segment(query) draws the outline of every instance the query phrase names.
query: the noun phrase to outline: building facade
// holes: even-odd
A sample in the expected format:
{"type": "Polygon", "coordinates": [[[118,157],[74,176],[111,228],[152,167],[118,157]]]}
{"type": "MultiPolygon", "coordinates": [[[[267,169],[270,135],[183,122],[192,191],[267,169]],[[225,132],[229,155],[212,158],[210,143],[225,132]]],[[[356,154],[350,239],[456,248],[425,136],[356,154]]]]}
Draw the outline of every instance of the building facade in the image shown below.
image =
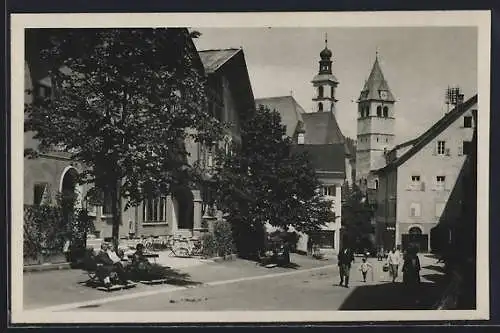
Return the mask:
{"type": "Polygon", "coordinates": [[[387,248],[395,246],[401,246],[405,248],[411,243],[419,246],[421,251],[430,251],[432,242],[431,231],[439,222],[446,220],[453,221],[459,219],[461,214],[461,201],[465,194],[461,192],[461,176],[465,161],[472,148],[473,133],[476,126],[477,100],[477,95],[457,106],[421,135],[415,139],[397,146],[387,154],[387,165],[372,172],[379,179],[379,185],[377,193],[376,231],[377,243],[387,248]]]}
{"type": "MultiPolygon", "coordinates": [[[[206,110],[219,120],[225,122],[231,122],[232,126],[228,131],[224,140],[209,147],[187,140],[184,145],[189,154],[187,160],[189,165],[202,168],[210,178],[210,170],[213,165],[215,149],[227,149],[231,144],[239,142],[239,120],[241,115],[255,109],[254,99],[247,71],[243,50],[237,49],[203,51],[198,53],[190,37],[187,29],[180,28],[193,58],[193,66],[208,78],[207,93],[209,102],[206,110]]],[[[131,234],[136,236],[165,235],[176,233],[191,235],[207,229],[203,222],[203,216],[207,211],[208,205],[205,186],[201,184],[187,184],[183,186],[176,186],[169,195],[152,198],[137,207],[122,210],[122,219],[120,229],[120,237],[127,237],[131,234]]],[[[112,228],[111,202],[105,194],[103,204],[99,206],[92,205],[85,199],[89,186],[79,186],[76,181],[76,176],[84,170],[83,166],[70,159],[70,154],[62,150],[54,150],[35,159],[24,158],[24,205],[40,204],[44,200],[50,199],[54,202],[57,192],[74,191],[79,195],[78,205],[85,206],[94,219],[96,236],[101,238],[112,237],[112,228]]],[[[26,34],[25,88],[32,91],[36,94],[46,95],[51,93],[51,85],[46,64],[40,61],[39,55],[42,36],[35,29],[26,34]]],[[[39,144],[33,138],[33,133],[26,132],[24,138],[24,147],[36,149],[39,144]]],[[[34,96],[25,93],[25,101],[29,104],[34,96]]]]}

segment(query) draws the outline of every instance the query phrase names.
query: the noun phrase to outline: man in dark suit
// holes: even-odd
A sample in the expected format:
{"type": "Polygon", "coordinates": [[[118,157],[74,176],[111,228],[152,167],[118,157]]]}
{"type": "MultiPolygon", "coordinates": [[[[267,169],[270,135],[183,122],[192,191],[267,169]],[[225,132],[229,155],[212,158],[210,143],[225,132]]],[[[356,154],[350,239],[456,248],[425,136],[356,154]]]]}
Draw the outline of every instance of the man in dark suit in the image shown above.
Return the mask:
{"type": "Polygon", "coordinates": [[[349,284],[349,276],[351,265],[354,260],[354,255],[352,250],[348,247],[345,247],[339,252],[338,257],[338,262],[340,277],[340,281],[339,285],[342,286],[345,282],[345,287],[348,288],[349,284]]]}
{"type": "Polygon", "coordinates": [[[109,275],[113,272],[117,274],[119,279],[121,283],[126,283],[126,273],[120,257],[111,248],[107,243],[103,242],[101,245],[101,249],[96,257],[97,262],[103,265],[102,272],[104,283],[107,285],[112,283],[109,279],[109,275]]]}

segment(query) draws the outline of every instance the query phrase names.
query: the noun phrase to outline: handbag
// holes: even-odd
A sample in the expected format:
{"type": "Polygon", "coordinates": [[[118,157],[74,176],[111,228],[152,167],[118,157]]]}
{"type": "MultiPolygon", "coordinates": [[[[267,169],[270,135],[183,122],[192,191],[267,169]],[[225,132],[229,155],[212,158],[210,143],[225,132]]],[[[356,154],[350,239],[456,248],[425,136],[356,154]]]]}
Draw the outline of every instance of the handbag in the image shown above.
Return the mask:
{"type": "Polygon", "coordinates": [[[389,264],[387,263],[386,262],[383,266],[383,272],[388,272],[389,270],[389,264]]]}

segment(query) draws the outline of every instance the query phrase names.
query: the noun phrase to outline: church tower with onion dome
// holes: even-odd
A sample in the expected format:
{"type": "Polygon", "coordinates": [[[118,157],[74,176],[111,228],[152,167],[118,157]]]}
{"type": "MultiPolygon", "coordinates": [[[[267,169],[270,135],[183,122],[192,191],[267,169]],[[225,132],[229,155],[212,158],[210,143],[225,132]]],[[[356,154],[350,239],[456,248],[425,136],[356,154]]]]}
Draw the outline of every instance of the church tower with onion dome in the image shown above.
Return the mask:
{"type": "Polygon", "coordinates": [[[325,37],[325,48],[320,53],[319,70],[317,75],[313,78],[312,82],[314,90],[313,101],[313,112],[333,112],[335,115],[335,105],[337,101],[335,97],[335,91],[338,84],[338,80],[332,73],[332,52],[328,47],[328,42],[326,34],[325,37]]]}

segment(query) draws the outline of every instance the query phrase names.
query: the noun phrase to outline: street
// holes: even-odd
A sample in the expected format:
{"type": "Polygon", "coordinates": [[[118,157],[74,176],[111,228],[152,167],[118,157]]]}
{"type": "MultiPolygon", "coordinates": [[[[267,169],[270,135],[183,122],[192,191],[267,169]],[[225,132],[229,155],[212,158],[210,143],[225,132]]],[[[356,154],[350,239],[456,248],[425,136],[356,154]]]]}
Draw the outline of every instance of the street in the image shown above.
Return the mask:
{"type": "Polygon", "coordinates": [[[351,270],[350,288],[340,287],[337,267],[334,259],[320,261],[304,256],[292,255],[293,265],[289,268],[267,268],[258,266],[253,262],[238,259],[224,262],[205,262],[189,267],[184,268],[178,272],[179,279],[177,285],[166,285],[150,286],[139,284],[136,288],[109,293],[82,286],[77,282],[85,280],[85,275],[79,270],[45,272],[25,274],[24,285],[24,309],[39,309],[49,311],[178,311],[271,310],[379,310],[430,309],[437,300],[445,287],[441,266],[435,264],[435,259],[425,255],[420,255],[422,262],[422,283],[415,299],[408,296],[401,282],[401,276],[396,284],[390,284],[388,274],[381,271],[382,263],[374,259],[369,259],[374,267],[373,282],[369,273],[367,283],[362,282],[361,274],[358,269],[361,258],[357,258],[351,270]]]}

